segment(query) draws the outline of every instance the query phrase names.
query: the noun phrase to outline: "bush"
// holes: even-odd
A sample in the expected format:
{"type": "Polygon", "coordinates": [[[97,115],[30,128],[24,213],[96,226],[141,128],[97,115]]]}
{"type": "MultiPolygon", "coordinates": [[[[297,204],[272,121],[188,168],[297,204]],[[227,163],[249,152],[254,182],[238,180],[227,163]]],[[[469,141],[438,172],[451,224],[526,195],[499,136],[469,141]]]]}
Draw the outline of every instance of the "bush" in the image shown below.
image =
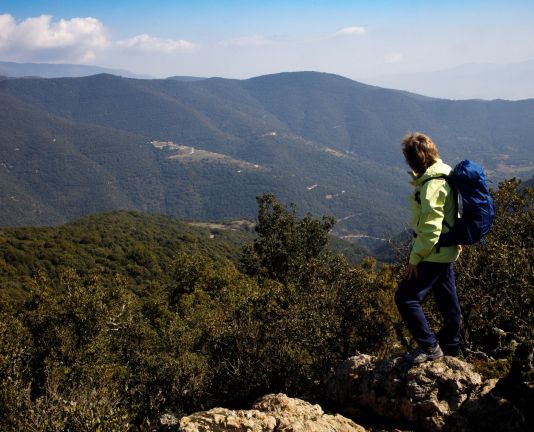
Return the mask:
{"type": "Polygon", "coordinates": [[[499,357],[509,355],[510,339],[533,340],[534,333],[534,188],[520,188],[520,182],[514,179],[502,183],[494,195],[496,210],[496,217],[490,233],[487,238],[488,244],[465,247],[457,266],[457,283],[463,311],[464,329],[464,340],[468,347],[499,357]]]}

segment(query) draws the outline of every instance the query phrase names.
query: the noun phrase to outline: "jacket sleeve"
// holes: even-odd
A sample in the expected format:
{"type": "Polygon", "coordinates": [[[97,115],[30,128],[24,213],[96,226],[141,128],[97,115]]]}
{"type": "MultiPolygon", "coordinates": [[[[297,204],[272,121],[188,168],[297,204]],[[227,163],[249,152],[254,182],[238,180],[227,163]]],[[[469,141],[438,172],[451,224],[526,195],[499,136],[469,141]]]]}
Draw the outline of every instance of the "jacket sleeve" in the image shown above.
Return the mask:
{"type": "Polygon", "coordinates": [[[421,206],[421,211],[419,220],[415,230],[416,236],[412,245],[409,261],[410,264],[416,265],[430,255],[440,236],[443,224],[445,201],[447,196],[446,181],[442,179],[433,179],[423,184],[420,194],[421,206]]]}

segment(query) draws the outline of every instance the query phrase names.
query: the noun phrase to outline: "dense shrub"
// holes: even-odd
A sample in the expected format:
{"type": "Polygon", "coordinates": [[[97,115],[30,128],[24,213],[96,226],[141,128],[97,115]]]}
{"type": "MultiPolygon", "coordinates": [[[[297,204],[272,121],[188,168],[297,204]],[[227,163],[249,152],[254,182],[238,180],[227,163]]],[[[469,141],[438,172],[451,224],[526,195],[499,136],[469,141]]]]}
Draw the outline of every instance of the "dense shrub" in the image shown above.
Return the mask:
{"type": "MultiPolygon", "coordinates": [[[[225,258],[213,258],[202,252],[204,246],[199,243],[194,252],[181,248],[160,255],[160,251],[129,237],[127,243],[109,242],[111,231],[97,235],[86,233],[77,246],[66,239],[64,252],[72,263],[81,262],[82,268],[66,267],[49,272],[39,265],[33,279],[26,276],[36,261],[18,262],[16,250],[5,254],[11,261],[12,274],[23,273],[27,292],[21,301],[2,303],[3,320],[12,324],[0,327],[2,347],[0,370],[3,387],[0,403],[2,427],[7,430],[107,430],[148,429],[160,413],[167,410],[180,414],[221,404],[239,406],[268,391],[285,391],[294,394],[319,394],[324,380],[338,361],[357,350],[376,352],[386,345],[392,329],[391,316],[382,312],[389,302],[390,276],[386,270],[374,271],[372,262],[353,268],[342,258],[327,251],[328,233],[334,222],[330,219],[296,218],[295,209],[286,209],[271,195],[258,198],[260,206],[257,242],[244,248],[241,261],[246,274],[225,258]],[[113,253],[127,271],[111,275],[109,269],[87,268],[86,251],[107,247],[109,262],[117,266],[113,253]]],[[[54,256],[60,257],[56,245],[50,243],[54,256]]],[[[129,229],[126,216],[124,229],[129,229]]]]}
{"type": "MultiPolygon", "coordinates": [[[[329,219],[297,218],[294,209],[283,206],[272,195],[259,197],[258,238],[243,249],[239,266],[224,258],[208,256],[200,239],[195,251],[170,248],[163,256],[136,240],[106,245],[87,234],[80,246],[81,250],[106,247],[118,256],[121,264],[147,270],[135,277],[108,270],[64,268],[49,272],[41,268],[30,281],[26,295],[13,301],[0,300],[0,428],[7,431],[90,431],[151,430],[161,412],[170,411],[178,415],[219,405],[239,407],[268,392],[282,391],[297,396],[321,397],[324,381],[338,362],[358,351],[385,356],[397,350],[406,332],[392,300],[400,266],[378,266],[371,258],[354,267],[327,250],[327,236],[333,222],[329,219]]],[[[491,344],[495,328],[514,337],[532,340],[532,281],[533,190],[518,191],[518,183],[513,181],[502,184],[496,195],[498,214],[487,247],[466,247],[458,266],[458,287],[464,311],[465,345],[496,355],[508,355],[491,344]]],[[[17,263],[16,254],[9,252],[11,274],[26,273],[34,262],[17,263]]],[[[76,248],[68,242],[69,253],[76,254],[76,248]]]]}
{"type": "Polygon", "coordinates": [[[503,182],[495,193],[496,217],[486,246],[482,244],[465,248],[457,267],[458,288],[462,303],[465,333],[464,338],[467,346],[497,356],[504,355],[509,346],[510,339],[523,340],[533,340],[534,333],[534,188],[520,188],[520,183],[516,180],[503,182]]]}

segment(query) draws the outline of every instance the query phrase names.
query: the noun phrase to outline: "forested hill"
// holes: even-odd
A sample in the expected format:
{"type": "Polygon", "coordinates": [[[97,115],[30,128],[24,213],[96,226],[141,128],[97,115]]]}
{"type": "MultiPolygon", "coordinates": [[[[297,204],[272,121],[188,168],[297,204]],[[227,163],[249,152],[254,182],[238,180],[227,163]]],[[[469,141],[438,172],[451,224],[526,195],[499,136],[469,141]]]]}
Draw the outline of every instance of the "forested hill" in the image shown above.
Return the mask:
{"type": "Polygon", "coordinates": [[[307,72],[263,76],[247,80],[207,79],[193,81],[128,79],[105,74],[82,78],[44,79],[13,79],[0,81],[0,198],[2,202],[0,222],[3,226],[56,224],[95,212],[123,209],[158,213],[191,219],[232,219],[255,216],[255,197],[264,192],[273,192],[284,202],[295,202],[302,211],[335,216],[337,234],[382,238],[403,229],[407,216],[405,200],[409,185],[398,144],[405,132],[416,129],[429,133],[437,142],[447,163],[470,157],[484,165],[493,181],[533,171],[534,101],[456,101],[440,100],[369,86],[335,75],[307,72]]]}
{"type": "Polygon", "coordinates": [[[253,228],[248,224],[227,225],[219,229],[192,225],[167,216],[147,215],[130,212],[115,212],[93,215],[59,227],[47,228],[6,228],[0,230],[0,279],[3,298],[22,298],[30,283],[40,272],[44,272],[54,279],[66,269],[76,269],[77,273],[85,277],[96,272],[111,279],[116,274],[121,274],[135,291],[141,292],[155,283],[168,282],[173,279],[172,265],[178,255],[184,252],[192,256],[196,253],[220,262],[229,259],[234,261],[238,259],[243,242],[253,239],[253,228]]]}
{"type": "MultiPolygon", "coordinates": [[[[110,280],[119,274],[135,292],[141,293],[158,284],[171,284],[176,276],[173,267],[181,253],[190,256],[198,255],[222,264],[227,260],[237,263],[244,245],[253,241],[256,236],[253,222],[244,220],[221,223],[182,221],[166,216],[120,211],[89,216],[58,227],[25,227],[0,229],[0,300],[23,299],[36,277],[42,272],[55,280],[68,269],[75,269],[78,275],[88,279],[93,273],[110,280]]],[[[330,249],[338,253],[343,253],[351,263],[360,262],[367,252],[353,244],[334,238],[330,238],[330,249]]]]}

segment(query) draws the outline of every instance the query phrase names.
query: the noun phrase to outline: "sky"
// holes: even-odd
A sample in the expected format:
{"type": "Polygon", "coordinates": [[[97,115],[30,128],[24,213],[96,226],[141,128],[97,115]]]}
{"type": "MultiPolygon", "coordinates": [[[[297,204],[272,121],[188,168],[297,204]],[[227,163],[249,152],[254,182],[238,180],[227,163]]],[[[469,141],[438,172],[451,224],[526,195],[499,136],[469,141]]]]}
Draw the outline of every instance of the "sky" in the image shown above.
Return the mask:
{"type": "Polygon", "coordinates": [[[257,1],[247,0],[38,0],[0,0],[0,60],[22,62],[78,63],[125,69],[135,73],[164,77],[175,75],[208,77],[215,76],[241,79],[275,72],[309,70],[335,73],[354,79],[360,79],[392,74],[434,71],[472,63],[510,63],[534,60],[534,0],[483,1],[329,0],[269,0],[257,1]]]}

